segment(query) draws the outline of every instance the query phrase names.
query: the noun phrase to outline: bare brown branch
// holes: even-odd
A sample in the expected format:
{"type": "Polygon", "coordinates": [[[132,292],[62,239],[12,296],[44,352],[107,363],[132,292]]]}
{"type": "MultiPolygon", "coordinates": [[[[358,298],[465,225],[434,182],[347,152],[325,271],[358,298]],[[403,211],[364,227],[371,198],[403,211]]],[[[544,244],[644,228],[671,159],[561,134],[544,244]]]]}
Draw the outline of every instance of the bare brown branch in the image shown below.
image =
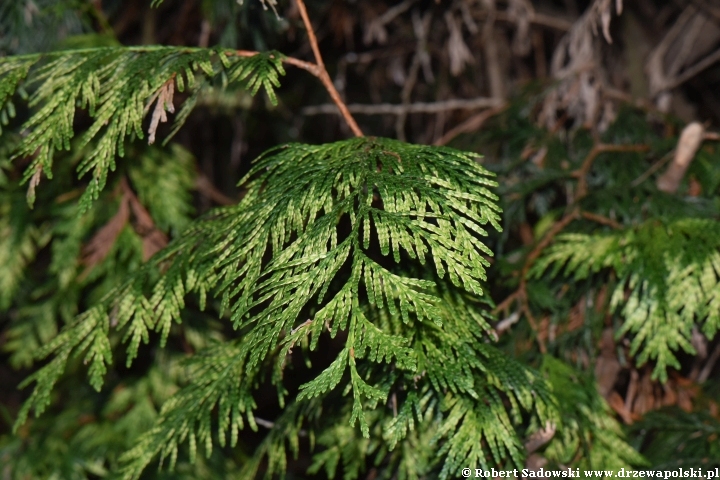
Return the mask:
{"type": "Polygon", "coordinates": [[[536,340],[539,348],[542,353],[546,352],[545,338],[541,333],[541,326],[537,321],[532,313],[528,302],[527,291],[527,276],[531,267],[543,251],[561,231],[563,231],[569,224],[580,216],[578,210],[574,209],[563,217],[561,220],[552,225],[542,238],[530,252],[527,256],[520,274],[519,284],[518,289],[509,296],[493,310],[493,315],[501,311],[506,311],[513,303],[517,303],[520,311],[525,317],[533,330],[536,334],[536,340]]]}
{"type": "MultiPolygon", "coordinates": [[[[407,78],[404,83],[401,93],[402,106],[406,108],[410,104],[412,92],[416,84],[421,66],[425,67],[426,71],[430,71],[430,59],[427,50],[427,38],[432,17],[430,12],[426,13],[422,19],[417,12],[413,12],[412,18],[413,28],[417,41],[416,50],[409,71],[407,78]]],[[[397,116],[395,124],[396,135],[399,140],[405,141],[405,125],[407,114],[407,110],[400,110],[397,116]]]]}
{"type": "Polygon", "coordinates": [[[448,131],[444,135],[434,142],[434,145],[445,145],[460,134],[472,132],[478,130],[489,119],[502,112],[508,107],[507,103],[493,99],[487,99],[497,103],[495,107],[486,110],[475,115],[448,131]]]}
{"type": "Polygon", "coordinates": [[[93,237],[83,249],[82,263],[87,267],[82,275],[86,275],[92,267],[96,265],[106,258],[122,230],[129,222],[132,214],[135,220],[134,229],[141,236],[143,244],[143,259],[147,260],[158,251],[166,246],[168,242],[166,235],[157,228],[149,213],[141,203],[128,184],[127,179],[123,177],[120,182],[121,201],[117,212],[93,237]]]}
{"type": "Polygon", "coordinates": [[[201,175],[196,178],[195,187],[200,193],[216,203],[220,205],[232,205],[238,202],[219,191],[205,175],[201,175]]]}
{"type": "Polygon", "coordinates": [[[308,37],[315,59],[316,65],[318,69],[318,75],[316,75],[321,81],[340,111],[341,114],[350,128],[357,137],[363,137],[362,132],[341,98],[330,77],[325,67],[312,24],[308,15],[304,0],[296,0],[299,11],[306,28],[308,37]]]}
{"type": "Polygon", "coordinates": [[[584,218],[600,224],[608,226],[614,229],[621,229],[622,225],[614,220],[600,215],[589,212],[584,211],[580,214],[584,218]]]}
{"type": "Polygon", "coordinates": [[[578,184],[575,193],[575,202],[587,195],[587,176],[595,160],[600,153],[615,152],[644,152],[649,150],[649,146],[641,144],[635,145],[618,145],[598,143],[593,147],[584,160],[582,164],[577,170],[573,172],[572,176],[578,178],[578,184]]]}
{"type": "MultiPolygon", "coordinates": [[[[297,5],[307,32],[309,42],[315,58],[315,63],[308,62],[291,57],[284,57],[283,62],[297,67],[306,70],[320,80],[338,109],[341,115],[349,127],[356,136],[360,137],[364,136],[352,115],[334,85],[325,67],[319,48],[316,36],[310,20],[303,0],[297,0],[297,5]]],[[[254,56],[259,52],[243,50],[238,50],[234,53],[239,56],[247,57],[254,56]]]]}

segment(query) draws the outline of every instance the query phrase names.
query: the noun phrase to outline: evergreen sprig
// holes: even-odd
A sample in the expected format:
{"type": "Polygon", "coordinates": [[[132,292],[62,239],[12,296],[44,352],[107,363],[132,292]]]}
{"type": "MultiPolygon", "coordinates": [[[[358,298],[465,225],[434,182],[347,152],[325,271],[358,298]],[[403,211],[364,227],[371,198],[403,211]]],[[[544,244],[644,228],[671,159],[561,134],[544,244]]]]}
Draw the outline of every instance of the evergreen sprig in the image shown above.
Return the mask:
{"type": "Polygon", "coordinates": [[[595,379],[591,376],[577,371],[558,359],[545,355],[540,370],[547,380],[563,414],[555,426],[556,432],[543,451],[543,455],[556,469],[563,465],[570,465],[585,471],[592,470],[617,471],[621,469],[631,470],[635,466],[648,466],[647,460],[628,444],[620,425],[614,417],[610,408],[598,391],[595,379]]]}
{"type": "MultiPolygon", "coordinates": [[[[42,412],[68,358],[81,355],[90,366],[91,384],[99,390],[107,365],[112,362],[108,331],[120,331],[127,346],[128,366],[153,331],[159,333],[163,345],[173,322],[180,322],[188,293],[196,294],[203,309],[208,295],[220,300],[219,314],[226,312],[240,335],[236,340],[209,347],[189,360],[192,371],[188,384],[165,404],[155,425],[125,456],[125,478],[134,478],[158,455],[174,463],[180,443],[187,441],[193,458],[198,442],[211,454],[214,431],[220,444],[233,443],[246,422],[254,428],[252,391],[263,381],[267,367],[274,365],[271,377],[282,403],[288,394],[281,382],[294,346],[303,345],[316,350],[321,335],[345,332],[342,347],[326,370],[300,387],[296,401],[302,403],[344,392],[353,398],[348,421],[368,437],[376,407],[386,404],[390,396],[425,388],[436,396],[433,418],[442,423],[434,438],[448,456],[440,475],[447,478],[468,462],[488,465],[489,459],[521,465],[522,446],[515,428],[522,424],[523,412],[532,411],[542,419],[552,418],[556,408],[541,379],[484,343],[495,337],[476,299],[480,296],[491,251],[480,241],[488,224],[499,230],[499,217],[489,173],[470,155],[452,149],[411,145],[387,139],[360,138],[323,146],[288,144],[264,154],[246,179],[247,193],[239,205],[217,209],[196,222],[129,281],[112,292],[105,301],[79,317],[42,351],[56,356],[31,378],[38,383],[19,420],[20,425],[30,410],[42,412]]],[[[418,395],[410,393],[400,405],[404,418],[378,421],[394,446],[412,429],[409,412],[421,410],[418,395]]]]}
{"type": "MultiPolygon", "coordinates": [[[[78,107],[86,111],[92,121],[88,129],[83,133],[80,148],[91,144],[91,149],[78,166],[79,176],[92,172],[92,179],[81,199],[82,210],[86,210],[105,185],[109,171],[115,170],[115,158],[124,156],[126,139],[133,136],[144,139],[143,120],[151,107],[155,104],[149,129],[151,144],[159,121],[164,121],[166,110],[174,113],[173,94],[175,88],[182,92],[187,87],[194,88],[198,74],[208,81],[221,77],[225,84],[235,82],[245,87],[254,95],[262,86],[273,103],[278,103],[273,91],[279,84],[279,75],[283,75],[282,55],[276,52],[268,52],[249,57],[240,57],[232,50],[155,46],[147,47],[130,47],[119,46],[73,50],[1,58],[0,66],[0,115],[13,117],[15,108],[12,98],[15,92],[29,92],[29,106],[35,111],[21,127],[29,132],[21,141],[14,153],[14,158],[29,157],[33,159],[25,172],[24,181],[29,182],[28,201],[33,205],[36,187],[42,173],[51,178],[55,150],[70,150],[70,141],[75,135],[74,121],[78,107]]],[[[180,117],[183,121],[190,111],[186,111],[180,117]]]]}
{"type": "Polygon", "coordinates": [[[667,367],[681,368],[674,351],[681,350],[695,355],[691,340],[693,326],[697,324],[708,338],[712,339],[720,327],[720,223],[710,219],[687,218],[668,221],[652,220],[632,228],[610,233],[588,234],[573,233],[561,235],[533,267],[532,273],[537,276],[548,270],[551,277],[561,273],[578,281],[604,271],[613,271],[617,278],[611,299],[611,307],[620,312],[624,322],[617,335],[632,334],[631,353],[637,356],[638,365],[654,359],[653,378],[667,379],[667,367]]]}

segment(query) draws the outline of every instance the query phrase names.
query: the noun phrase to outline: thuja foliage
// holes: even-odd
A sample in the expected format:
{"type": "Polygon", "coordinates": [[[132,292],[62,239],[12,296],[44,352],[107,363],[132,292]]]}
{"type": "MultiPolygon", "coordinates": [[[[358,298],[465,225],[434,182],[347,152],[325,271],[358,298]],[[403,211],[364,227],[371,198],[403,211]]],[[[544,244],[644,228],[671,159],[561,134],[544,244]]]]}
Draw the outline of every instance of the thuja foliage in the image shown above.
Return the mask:
{"type": "MultiPolygon", "coordinates": [[[[628,423],[637,422],[630,431],[632,446],[642,452],[651,467],[714,465],[719,459],[715,446],[717,376],[712,377],[713,360],[706,367],[707,350],[717,343],[718,203],[717,146],[709,142],[700,149],[677,193],[657,189],[658,167],[671,160],[677,137],[662,135],[646,113],[626,107],[603,135],[593,138],[581,129],[563,141],[534,126],[521,111],[529,106],[518,103],[475,141],[506,148],[497,164],[490,166],[500,177],[504,232],[532,225],[530,246],[517,248],[511,236],[503,234],[494,246],[499,253],[498,272],[511,292],[523,292],[507,302],[510,312],[533,321],[535,325],[518,324],[506,339],[505,347],[532,357],[541,352],[528,350],[527,341],[538,341],[546,352],[538,363],[548,379],[581,383],[589,372],[605,385],[604,397],[614,400],[613,409],[628,423]],[[579,197],[576,176],[590,158],[594,160],[587,174],[587,191],[579,197]],[[538,161],[521,160],[528,145],[547,155],[538,161]],[[574,374],[567,366],[547,360],[561,358],[578,369],[574,374]],[[592,157],[599,144],[610,151],[592,157]],[[681,405],[651,412],[665,405],[681,405]]],[[[563,412],[573,410],[566,401],[574,397],[576,404],[591,405],[597,397],[590,391],[573,393],[567,384],[554,390],[563,412]]],[[[557,442],[567,434],[557,431],[542,453],[547,460],[558,458],[557,442]]],[[[584,424],[606,425],[599,431],[613,431],[614,426],[585,417],[584,424]]],[[[660,125],[677,130],[683,127],[666,118],[660,125]]],[[[601,462],[611,465],[618,455],[609,455],[601,462]]],[[[583,413],[602,411],[600,405],[583,413]]],[[[612,451],[627,452],[619,444],[612,451]]]]}
{"type": "Polygon", "coordinates": [[[671,221],[651,220],[625,231],[600,235],[564,234],[535,267],[538,273],[552,266],[552,274],[556,274],[562,269],[576,280],[582,280],[593,274],[612,271],[618,277],[610,302],[611,308],[620,310],[624,323],[619,331],[634,333],[630,351],[642,364],[648,359],[655,360],[654,375],[667,380],[667,366],[682,368],[674,352],[681,349],[688,353],[696,353],[691,341],[693,328],[697,323],[709,338],[713,338],[720,326],[720,251],[720,223],[710,219],[685,218],[671,221]]]}
{"type": "MultiPolygon", "coordinates": [[[[493,331],[475,299],[481,295],[489,251],[479,240],[488,225],[498,228],[499,217],[488,174],[470,156],[450,149],[415,146],[385,139],[357,139],[324,146],[284,145],[264,155],[251,172],[246,195],[238,205],[216,210],[193,224],[122,286],[77,318],[41,350],[40,355],[54,354],[52,360],[29,379],[38,383],[17,420],[22,425],[30,408],[41,414],[69,358],[79,354],[89,366],[90,383],[99,391],[112,356],[110,337],[115,330],[128,345],[125,358],[128,367],[152,332],[159,332],[161,346],[166,340],[173,321],[180,322],[186,296],[195,293],[202,311],[208,297],[221,299],[216,311],[225,312],[241,337],[209,347],[188,361],[189,383],[165,403],[154,425],[121,460],[124,474],[132,479],[157,455],[175,460],[179,443],[187,440],[191,460],[199,443],[209,455],[214,442],[234,446],[245,423],[253,426],[253,390],[269,375],[282,405],[288,395],[282,382],[293,347],[315,350],[322,334],[343,335],[342,347],[328,367],[301,388],[289,408],[299,416],[315,398],[330,398],[338,389],[351,397],[349,426],[357,424],[366,439],[376,423],[391,447],[404,440],[410,425],[428,415],[444,419],[435,434],[444,451],[443,476],[453,474],[466,463],[521,462],[521,443],[513,426],[530,412],[541,426],[556,416],[554,403],[542,379],[486,344],[493,331]],[[368,415],[387,403],[391,394],[401,415],[368,415]]],[[[267,450],[271,466],[284,464],[282,448],[267,450]]]]}
{"type": "MultiPolygon", "coordinates": [[[[570,206],[579,220],[524,269],[528,250],[513,251],[508,232],[537,214],[536,241],[569,209],[558,205],[558,184],[566,188],[589,145],[581,133],[567,146],[539,131],[515,110],[500,119],[514,164],[487,162],[478,155],[450,148],[415,145],[384,138],[364,137],[321,145],[282,143],[261,155],[241,182],[243,200],[196,216],[193,195],[197,173],[192,153],[171,141],[207,90],[242,88],[275,104],[285,58],[280,52],[252,53],[218,48],[113,45],[0,58],[0,310],[4,349],[12,366],[27,371],[22,399],[2,414],[14,433],[0,433],[0,462],[9,478],[249,478],[295,475],[353,478],[456,478],[463,468],[523,469],[539,453],[548,468],[627,469],[666,462],[663,438],[701,423],[708,438],[718,431],[694,412],[678,418],[669,430],[651,416],[646,431],[661,431],[647,441],[629,442],[586,365],[560,346],[575,340],[571,331],[538,352],[538,331],[528,333],[532,313],[567,318],[570,298],[594,299],[599,288],[611,286],[608,312],[619,324],[616,337],[629,336],[635,364],[651,363],[655,376],[666,381],[668,369],[681,367],[677,351],[693,353],[694,326],[711,339],[718,330],[718,229],[711,209],[669,200],[643,182],[628,198],[626,175],[636,179],[645,169],[599,168],[589,180],[590,194],[570,206]],[[516,288],[525,269],[524,320],[501,338],[491,293],[516,288]],[[516,146],[532,140],[549,148],[548,164],[542,169],[517,162],[516,146]],[[617,230],[590,228],[579,208],[619,218],[617,230]],[[175,91],[183,94],[173,128],[157,146],[158,125],[175,112],[175,91]],[[637,452],[650,443],[648,459],[637,452]]],[[[646,132],[635,132],[620,123],[608,131],[608,143],[622,143],[621,131],[651,144],[651,156],[672,148],[646,132]]],[[[597,332],[606,319],[589,316],[580,332],[588,343],[584,356],[595,355],[597,332]]],[[[693,444],[698,455],[715,456],[718,451],[693,444]]]]}
{"type": "Polygon", "coordinates": [[[720,442],[717,441],[720,434],[720,423],[714,415],[708,411],[689,412],[676,408],[649,413],[643,420],[633,427],[640,442],[647,442],[646,455],[658,468],[671,468],[686,467],[690,465],[702,465],[709,469],[720,467],[720,442]]]}
{"type": "MultiPolygon", "coordinates": [[[[174,112],[173,95],[175,88],[181,93],[187,87],[196,95],[202,85],[219,77],[223,83],[241,82],[254,95],[262,86],[275,104],[274,87],[279,85],[278,76],[284,74],[281,54],[274,52],[238,58],[234,51],[167,47],[106,47],[9,57],[0,64],[0,120],[6,125],[16,112],[12,97],[15,92],[28,99],[28,106],[36,110],[22,127],[31,133],[21,139],[13,154],[13,158],[32,156],[33,160],[26,170],[24,181],[31,181],[27,199],[32,204],[35,198],[35,189],[42,172],[51,179],[54,151],[70,149],[70,141],[75,135],[73,124],[76,107],[86,109],[92,121],[76,148],[92,147],[77,167],[80,176],[91,172],[92,178],[80,201],[81,209],[86,209],[104,187],[109,172],[116,169],[115,158],[125,156],[124,143],[128,136],[144,137],[142,123],[146,112],[155,100],[154,125],[166,117],[165,111],[174,112]],[[202,80],[196,80],[196,74],[202,74],[202,80]]],[[[193,94],[178,114],[178,128],[191,110],[197,96],[193,94]]],[[[155,135],[152,129],[148,140],[153,144],[155,135]]]]}

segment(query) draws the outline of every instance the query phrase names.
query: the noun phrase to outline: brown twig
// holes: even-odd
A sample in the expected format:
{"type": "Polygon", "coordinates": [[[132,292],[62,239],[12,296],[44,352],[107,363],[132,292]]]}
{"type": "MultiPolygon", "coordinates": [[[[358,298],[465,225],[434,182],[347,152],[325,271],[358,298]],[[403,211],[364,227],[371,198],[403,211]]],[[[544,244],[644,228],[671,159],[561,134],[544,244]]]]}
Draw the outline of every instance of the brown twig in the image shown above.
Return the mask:
{"type": "MultiPolygon", "coordinates": [[[[340,113],[343,118],[356,136],[360,137],[364,136],[348,109],[346,105],[341,98],[333,83],[324,67],[321,67],[316,64],[298,59],[293,57],[284,57],[283,62],[305,70],[310,73],[321,81],[328,92],[340,113]]],[[[259,54],[255,51],[242,50],[238,50],[234,53],[238,56],[249,57],[259,54]]]]}
{"type": "Polygon", "coordinates": [[[635,188],[643,182],[658,170],[664,166],[667,162],[671,160],[673,156],[671,151],[670,153],[664,155],[661,159],[657,161],[652,165],[642,174],[637,178],[630,183],[630,187],[635,188]]]}
{"type": "Polygon", "coordinates": [[[587,195],[587,176],[597,156],[603,153],[612,152],[644,152],[649,150],[649,145],[619,145],[596,143],[588,154],[579,168],[572,173],[572,176],[578,179],[578,184],[575,193],[575,202],[587,195]]]}
{"type": "Polygon", "coordinates": [[[521,291],[517,290],[511,294],[507,297],[490,312],[494,315],[496,315],[500,312],[507,311],[514,301],[518,300],[521,291]]]}
{"type": "MultiPolygon", "coordinates": [[[[589,212],[582,212],[576,206],[557,222],[545,233],[543,237],[528,254],[520,274],[518,289],[509,296],[494,309],[492,313],[496,314],[501,311],[507,311],[513,303],[518,302],[520,311],[524,314],[533,330],[537,332],[539,326],[530,310],[527,295],[527,276],[532,265],[558,234],[564,230],[571,222],[581,217],[617,229],[623,228],[621,224],[607,217],[589,212]]],[[[581,165],[572,175],[579,180],[575,195],[575,202],[587,194],[587,175],[594,161],[599,154],[609,152],[640,152],[649,150],[648,145],[614,145],[597,143],[588,154],[581,165]]],[[[541,353],[546,350],[544,340],[538,336],[537,340],[541,353]]]]}
{"type": "MultiPolygon", "coordinates": [[[[533,11],[528,19],[530,24],[563,33],[570,31],[573,26],[573,22],[568,18],[563,18],[555,14],[549,14],[533,11]]],[[[471,14],[475,20],[482,21],[486,19],[491,14],[495,16],[497,21],[505,23],[515,24],[516,20],[512,15],[505,11],[499,9],[492,13],[485,9],[474,9],[471,14]]]]}
{"type": "Polygon", "coordinates": [[[207,176],[201,174],[196,178],[195,186],[198,192],[216,203],[220,205],[233,205],[238,202],[227,196],[218,190],[212,183],[207,176]]]}
{"type": "Polygon", "coordinates": [[[720,49],[718,49],[684,71],[680,74],[668,81],[667,89],[672,89],[679,86],[720,60],[720,49]]]}
{"type": "Polygon", "coordinates": [[[143,261],[146,261],[156,253],[168,244],[168,238],[155,224],[148,210],[144,207],[131,188],[126,177],[122,177],[120,184],[123,196],[127,199],[131,211],[135,220],[133,227],[137,234],[142,238],[143,256],[143,261]]]}
{"type": "Polygon", "coordinates": [[[387,33],[385,26],[391,22],[400,15],[409,9],[416,0],[406,0],[401,3],[388,9],[381,15],[375,18],[366,26],[365,33],[363,37],[363,43],[367,45],[371,44],[375,40],[381,44],[387,43],[387,33]]]}
{"type": "Polygon", "coordinates": [[[96,232],[88,243],[83,246],[82,251],[81,263],[86,267],[85,271],[81,273],[81,278],[85,278],[92,268],[104,260],[110,252],[122,230],[130,219],[130,211],[129,198],[122,194],[117,212],[107,221],[105,225],[96,232]]]}
{"type": "MultiPolygon", "coordinates": [[[[527,296],[527,276],[532,265],[558,234],[564,230],[571,222],[581,217],[617,229],[622,228],[621,224],[609,218],[589,212],[581,212],[576,205],[560,220],[554,224],[544,235],[527,256],[520,274],[518,289],[509,296],[494,309],[493,313],[507,310],[515,302],[519,303],[520,310],[527,318],[533,330],[538,331],[538,325],[530,311],[527,296]]],[[[594,161],[599,154],[609,152],[640,152],[649,150],[648,145],[614,145],[597,143],[588,154],[581,166],[571,174],[579,180],[575,195],[575,202],[587,194],[587,175],[594,161]]],[[[537,339],[540,350],[545,351],[544,341],[538,335],[537,339]]]]}
{"type": "Polygon", "coordinates": [[[499,52],[496,40],[495,23],[497,13],[495,0],[482,0],[484,6],[489,13],[484,25],[482,36],[485,59],[486,74],[488,79],[491,96],[500,99],[505,98],[505,82],[500,62],[499,52]]]}
{"type": "Polygon", "coordinates": [[[574,209],[557,222],[550,227],[543,237],[528,255],[524,266],[521,272],[521,276],[520,283],[523,290],[525,289],[527,275],[535,260],[539,257],[542,252],[562,230],[566,227],[573,221],[579,217],[579,213],[577,209],[574,209]]]}
{"type": "MultiPolygon", "coordinates": [[[[664,166],[667,162],[674,158],[674,152],[670,152],[662,157],[661,159],[656,162],[646,171],[636,179],[629,185],[632,187],[636,187],[643,182],[658,170],[664,166]]],[[[713,132],[708,132],[706,131],[702,137],[703,141],[716,141],[720,140],[720,134],[713,132]]]]}
{"type": "MultiPolygon", "coordinates": [[[[299,11],[307,31],[308,39],[315,58],[315,63],[305,61],[291,57],[284,57],[283,62],[297,67],[306,70],[320,80],[338,109],[341,115],[354,134],[358,137],[364,136],[333,83],[327,71],[320,52],[316,35],[311,23],[303,0],[296,0],[299,11]]],[[[244,57],[250,57],[258,54],[260,52],[243,50],[237,50],[234,54],[244,57]]]]}
{"type": "MultiPolygon", "coordinates": [[[[492,117],[502,112],[508,107],[507,103],[501,101],[492,108],[483,111],[471,117],[465,121],[449,130],[444,135],[434,142],[434,145],[439,146],[445,145],[460,134],[478,130],[484,123],[492,117]]],[[[496,99],[486,99],[490,101],[497,102],[499,101],[496,99]]]]}
{"type": "MultiPolygon", "coordinates": [[[[504,300],[493,310],[493,314],[506,310],[515,302],[519,302],[519,309],[527,319],[533,331],[538,332],[539,326],[529,307],[527,292],[527,275],[530,269],[542,252],[565,227],[580,216],[578,209],[573,209],[547,231],[543,237],[529,253],[526,259],[520,274],[519,288],[504,300]]],[[[536,338],[541,352],[545,354],[546,348],[544,340],[538,335],[536,338]]]]}
{"type": "Polygon", "coordinates": [[[91,10],[97,21],[103,33],[103,34],[114,37],[115,34],[112,27],[107,17],[102,8],[102,4],[101,0],[91,0],[90,4],[91,10]]]}
{"type": "Polygon", "coordinates": [[[609,226],[614,229],[621,229],[622,225],[618,222],[607,217],[589,212],[584,211],[580,214],[584,218],[603,225],[609,226]]]}
{"type": "Polygon", "coordinates": [[[697,380],[698,383],[704,383],[709,377],[715,365],[720,358],[720,343],[714,348],[701,372],[699,374],[697,380]]]}
{"type": "Polygon", "coordinates": [[[124,228],[130,221],[132,216],[135,220],[133,227],[138,235],[142,238],[143,254],[144,262],[155,253],[167,245],[168,240],[164,233],[157,228],[149,213],[142,205],[130,186],[126,177],[122,177],[117,190],[120,196],[120,202],[117,212],[109,219],[105,225],[96,232],[88,243],[83,247],[81,263],[85,265],[85,270],[80,274],[81,278],[85,278],[95,266],[104,260],[111,251],[118,237],[124,228]]]}
{"type": "MultiPolygon", "coordinates": [[[[290,64],[297,67],[305,70],[317,77],[320,75],[318,65],[292,57],[286,57],[281,60],[285,63],[290,64]]],[[[244,50],[235,50],[235,55],[242,57],[251,57],[260,53],[256,51],[244,50]]]]}
{"type": "Polygon", "coordinates": [[[321,81],[337,106],[346,122],[353,132],[358,137],[362,137],[363,134],[341,98],[330,77],[325,67],[319,48],[316,36],[308,15],[304,0],[296,0],[299,11],[306,28],[309,40],[319,72],[317,76],[321,81]]]}
{"type": "MultiPolygon", "coordinates": [[[[527,297],[527,276],[531,267],[544,250],[554,239],[562,231],[573,221],[581,217],[617,229],[623,228],[621,224],[609,218],[589,212],[581,212],[576,206],[548,230],[527,256],[520,274],[518,289],[509,296],[494,309],[493,313],[507,310],[515,302],[519,303],[520,310],[527,318],[533,330],[538,331],[538,325],[530,310],[527,297]]],[[[599,154],[609,152],[640,152],[649,150],[648,145],[615,145],[598,143],[590,151],[579,168],[571,174],[579,179],[575,194],[575,202],[587,194],[587,175],[594,161],[599,154]]],[[[539,336],[537,339],[540,350],[545,351],[544,341],[539,336]]]]}
{"type": "MultiPolygon", "coordinates": [[[[533,316],[530,310],[527,297],[527,275],[530,269],[542,252],[563,229],[573,221],[578,218],[578,210],[574,209],[551,227],[528,255],[520,275],[520,284],[518,289],[519,293],[518,297],[521,302],[521,308],[527,319],[534,331],[538,332],[538,325],[533,316]]],[[[546,353],[545,341],[538,337],[537,340],[541,353],[546,353]]]]}

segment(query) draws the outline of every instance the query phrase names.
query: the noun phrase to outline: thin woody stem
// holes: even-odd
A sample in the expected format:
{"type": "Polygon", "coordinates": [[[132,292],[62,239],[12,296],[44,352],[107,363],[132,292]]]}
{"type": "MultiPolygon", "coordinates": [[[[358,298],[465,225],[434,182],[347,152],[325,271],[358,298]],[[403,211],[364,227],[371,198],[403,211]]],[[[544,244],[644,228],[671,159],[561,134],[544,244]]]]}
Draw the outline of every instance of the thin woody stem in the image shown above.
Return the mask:
{"type": "Polygon", "coordinates": [[[317,70],[317,76],[323,84],[330,95],[333,101],[337,106],[341,114],[350,128],[357,137],[364,136],[362,132],[341,98],[339,93],[335,87],[325,67],[319,48],[316,36],[309,17],[303,0],[296,0],[299,11],[306,28],[309,41],[315,58],[317,70]]]}
{"type": "MultiPolygon", "coordinates": [[[[326,69],[320,53],[315,34],[308,17],[303,0],[297,0],[299,9],[308,33],[309,40],[317,63],[308,62],[292,57],[283,57],[283,62],[305,70],[320,80],[340,112],[341,115],[355,135],[359,137],[364,136],[346,105],[341,98],[332,81],[326,69]]],[[[243,57],[249,57],[257,55],[260,52],[245,50],[236,50],[235,55],[243,57]]]]}
{"type": "MultiPolygon", "coordinates": [[[[520,310],[525,316],[534,332],[539,333],[540,326],[532,314],[528,301],[527,286],[527,277],[531,267],[544,250],[553,240],[562,231],[573,221],[580,217],[579,209],[575,208],[569,212],[559,221],[552,226],[527,256],[520,274],[519,285],[518,289],[497,306],[493,311],[494,314],[507,309],[514,303],[517,302],[520,310]]],[[[545,353],[547,348],[544,339],[538,334],[536,340],[541,352],[545,353]]]]}
{"type": "Polygon", "coordinates": [[[575,203],[584,197],[588,194],[587,176],[595,160],[600,154],[610,152],[644,152],[649,150],[649,146],[641,144],[621,145],[606,144],[598,143],[590,151],[580,167],[572,173],[572,176],[578,178],[578,182],[575,193],[575,203]]]}
{"type": "Polygon", "coordinates": [[[313,52],[317,66],[321,69],[325,69],[324,63],[320,52],[318,42],[303,0],[296,0],[297,6],[302,19],[307,31],[307,33],[311,48],[313,52]]]}

